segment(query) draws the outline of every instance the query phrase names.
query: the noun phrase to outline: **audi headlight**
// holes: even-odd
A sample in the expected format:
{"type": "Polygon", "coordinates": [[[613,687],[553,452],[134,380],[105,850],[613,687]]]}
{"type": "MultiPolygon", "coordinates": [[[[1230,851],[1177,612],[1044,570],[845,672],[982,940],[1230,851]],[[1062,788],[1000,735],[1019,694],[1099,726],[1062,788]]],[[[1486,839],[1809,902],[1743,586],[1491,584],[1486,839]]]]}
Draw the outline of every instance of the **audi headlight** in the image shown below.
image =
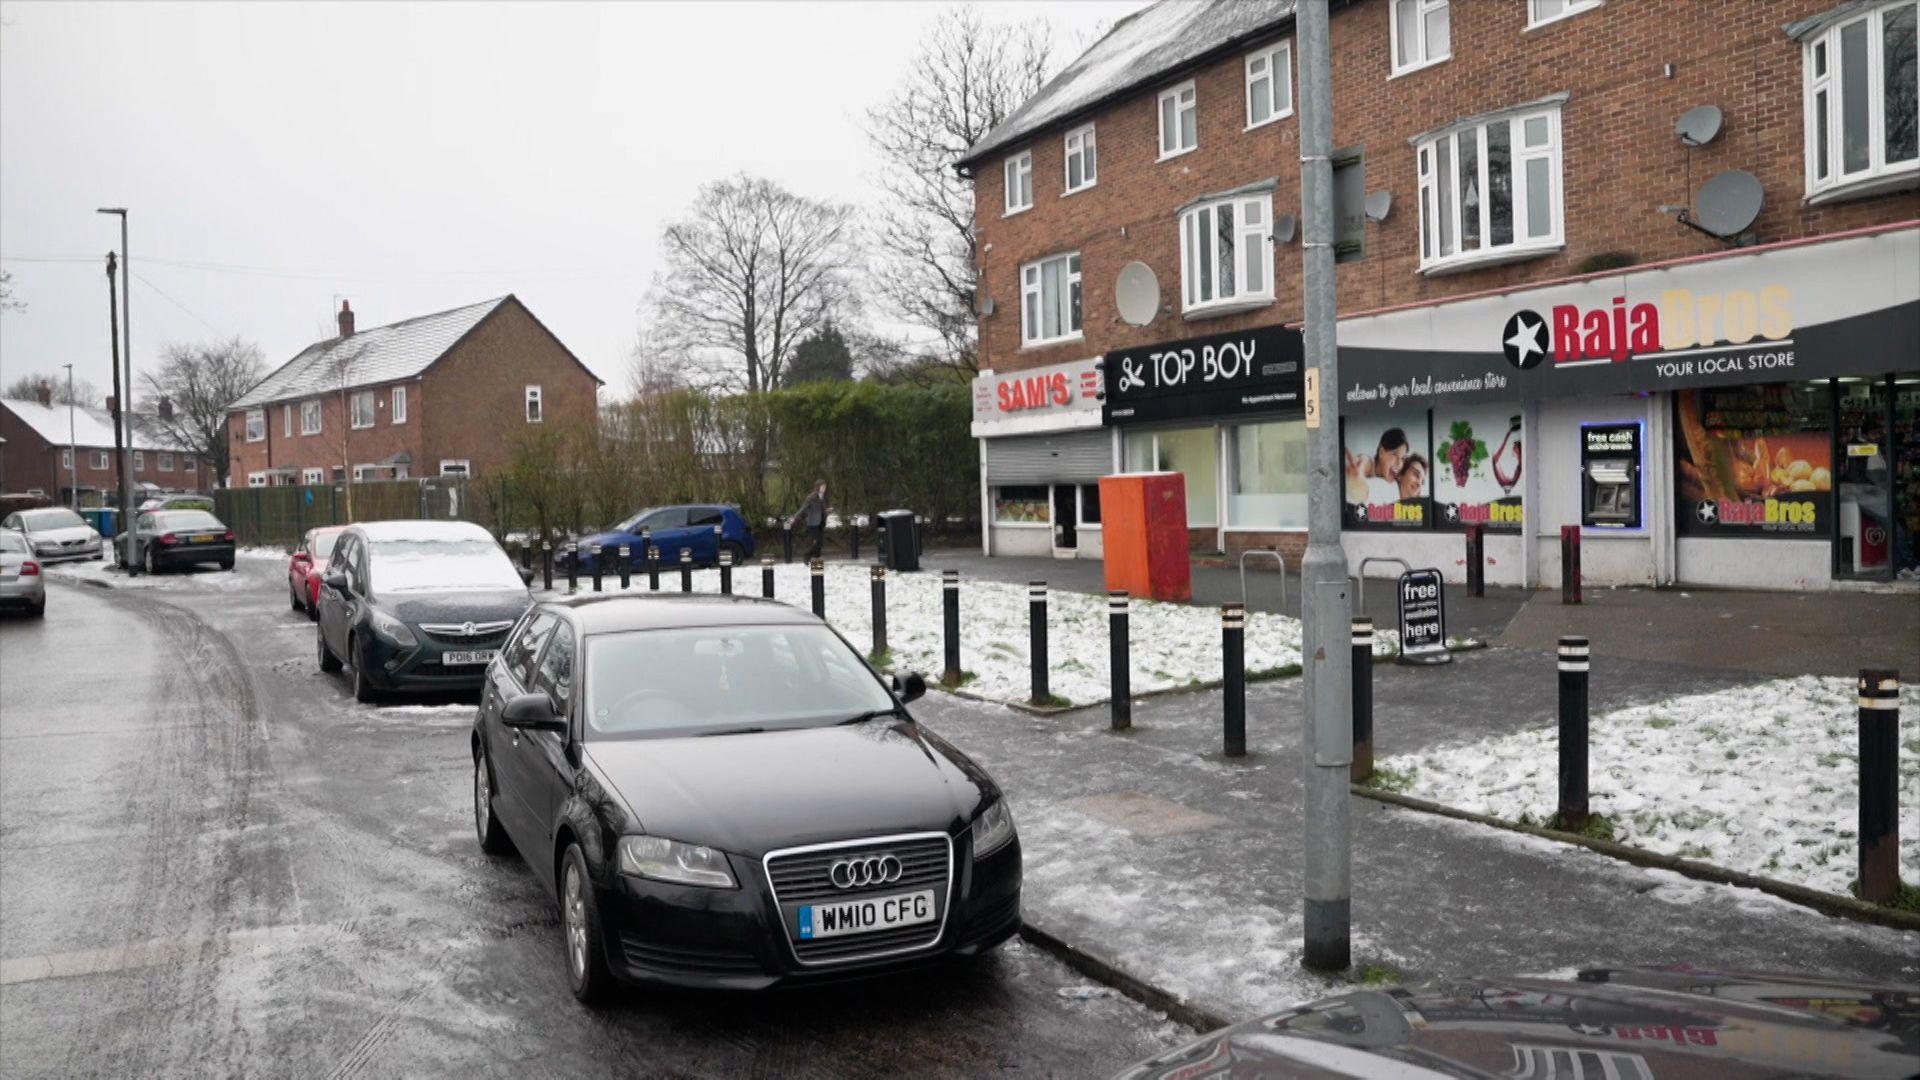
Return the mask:
{"type": "Polygon", "coordinates": [[[973,849],[976,860],[991,854],[1004,846],[1015,837],[1015,828],[1010,808],[1005,798],[1000,798],[986,808],[973,825],[974,839],[973,849]]]}
{"type": "Polygon", "coordinates": [[[622,873],[680,884],[720,888],[733,888],[737,885],[726,858],[720,851],[704,846],[683,843],[656,836],[628,836],[621,838],[618,848],[619,869],[622,873]]]}
{"type": "Polygon", "coordinates": [[[375,632],[392,643],[403,647],[410,648],[417,646],[418,642],[414,635],[403,622],[383,612],[374,609],[370,616],[370,623],[375,632]]]}

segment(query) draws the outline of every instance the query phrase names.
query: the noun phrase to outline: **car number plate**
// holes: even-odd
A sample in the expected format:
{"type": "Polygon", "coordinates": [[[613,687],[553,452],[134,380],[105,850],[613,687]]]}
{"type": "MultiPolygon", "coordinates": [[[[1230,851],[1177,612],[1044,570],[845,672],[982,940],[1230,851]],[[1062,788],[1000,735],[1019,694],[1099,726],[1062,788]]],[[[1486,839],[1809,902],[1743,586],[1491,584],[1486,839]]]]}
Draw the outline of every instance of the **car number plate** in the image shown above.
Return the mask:
{"type": "Polygon", "coordinates": [[[207,543],[214,542],[216,537],[208,535],[190,537],[190,543],[207,543]]]}
{"type": "Polygon", "coordinates": [[[825,904],[802,905],[798,910],[798,935],[801,940],[814,940],[847,934],[869,932],[931,922],[936,918],[933,890],[825,904]]]}
{"type": "Polygon", "coordinates": [[[442,654],[441,661],[445,666],[482,665],[489,663],[495,654],[495,650],[475,650],[471,651],[449,651],[442,654]]]}

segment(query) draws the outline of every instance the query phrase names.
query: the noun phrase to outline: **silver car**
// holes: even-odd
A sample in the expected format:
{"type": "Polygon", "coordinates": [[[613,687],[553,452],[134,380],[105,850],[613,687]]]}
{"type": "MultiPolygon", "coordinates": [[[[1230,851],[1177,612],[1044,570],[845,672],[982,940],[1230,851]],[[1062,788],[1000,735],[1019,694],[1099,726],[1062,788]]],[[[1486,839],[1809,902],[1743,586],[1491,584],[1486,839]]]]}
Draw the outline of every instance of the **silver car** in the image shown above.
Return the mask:
{"type": "Polygon", "coordinates": [[[39,561],[29,549],[26,539],[18,532],[0,530],[0,607],[24,607],[30,615],[37,618],[44,614],[46,599],[45,584],[39,561]]]}
{"type": "Polygon", "coordinates": [[[102,535],[71,509],[59,507],[47,507],[16,512],[0,522],[0,527],[22,534],[34,555],[42,562],[103,558],[102,535]]]}

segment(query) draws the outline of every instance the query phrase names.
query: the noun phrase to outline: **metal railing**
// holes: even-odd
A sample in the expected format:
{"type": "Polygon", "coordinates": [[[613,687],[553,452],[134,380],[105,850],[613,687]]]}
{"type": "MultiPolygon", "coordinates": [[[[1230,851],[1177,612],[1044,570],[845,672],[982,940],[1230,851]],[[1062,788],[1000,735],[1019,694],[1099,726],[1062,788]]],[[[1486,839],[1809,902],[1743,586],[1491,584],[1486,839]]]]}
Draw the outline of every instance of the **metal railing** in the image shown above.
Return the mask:
{"type": "Polygon", "coordinates": [[[1377,563],[1399,565],[1404,573],[1412,573],[1412,568],[1406,560],[1395,557],[1370,556],[1360,560],[1358,578],[1358,605],[1360,610],[1364,611],[1365,607],[1364,597],[1366,574],[1369,564],[1377,563]]]}
{"type": "Polygon", "coordinates": [[[1275,549],[1247,549],[1241,553],[1238,561],[1243,608],[1247,606],[1246,561],[1250,556],[1271,557],[1276,562],[1280,584],[1280,614],[1285,614],[1288,597],[1286,574],[1287,570],[1282,555],[1275,549]]]}

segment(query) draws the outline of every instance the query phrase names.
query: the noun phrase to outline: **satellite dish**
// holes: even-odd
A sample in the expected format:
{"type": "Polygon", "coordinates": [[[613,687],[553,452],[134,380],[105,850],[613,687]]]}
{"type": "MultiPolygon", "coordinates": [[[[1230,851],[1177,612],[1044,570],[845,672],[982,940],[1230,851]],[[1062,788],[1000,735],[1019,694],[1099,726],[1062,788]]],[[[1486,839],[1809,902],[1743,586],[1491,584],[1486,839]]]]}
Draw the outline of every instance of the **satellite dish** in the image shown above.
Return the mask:
{"type": "Polygon", "coordinates": [[[1723,122],[1723,112],[1715,105],[1703,105],[1689,110],[1680,117],[1676,125],[1676,133],[1682,144],[1689,146],[1703,146],[1713,141],[1721,133],[1723,122]]]}
{"type": "Polygon", "coordinates": [[[984,317],[989,317],[994,314],[996,307],[993,299],[989,296],[983,296],[979,303],[979,313],[984,317]]]}
{"type": "Polygon", "coordinates": [[[1389,212],[1392,200],[1391,193],[1387,191],[1376,191],[1365,196],[1364,207],[1365,216],[1370,220],[1377,223],[1385,220],[1389,212]]]}
{"type": "Polygon", "coordinates": [[[1158,313],[1160,305],[1160,288],[1153,270],[1143,262],[1133,261],[1123,267],[1116,280],[1115,287],[1116,306],[1121,317],[1128,325],[1147,326],[1158,313]]]}
{"type": "Polygon", "coordinates": [[[1297,225],[1297,219],[1292,215],[1280,215],[1277,219],[1275,225],[1275,241],[1280,244],[1290,243],[1293,239],[1297,225]]]}
{"type": "Polygon", "coordinates": [[[1713,177],[1704,184],[1698,197],[1699,209],[1694,218],[1702,228],[1718,237],[1731,238],[1743,232],[1754,222],[1763,205],[1764,193],[1761,184],[1752,173],[1741,170],[1729,170],[1713,177]]]}

